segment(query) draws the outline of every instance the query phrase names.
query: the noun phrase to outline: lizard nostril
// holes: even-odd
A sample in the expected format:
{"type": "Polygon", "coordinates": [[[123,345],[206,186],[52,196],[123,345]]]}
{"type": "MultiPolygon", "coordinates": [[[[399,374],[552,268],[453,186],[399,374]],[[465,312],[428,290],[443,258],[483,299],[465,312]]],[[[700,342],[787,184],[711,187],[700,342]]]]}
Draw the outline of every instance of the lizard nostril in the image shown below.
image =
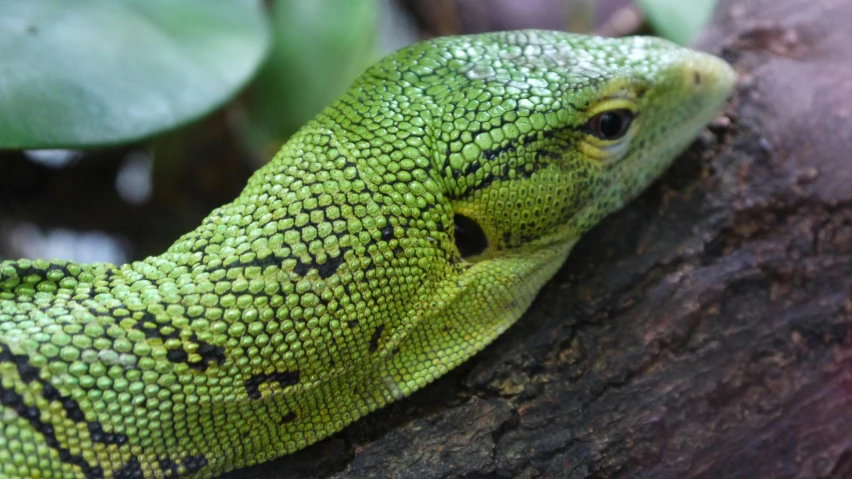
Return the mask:
{"type": "Polygon", "coordinates": [[[488,246],[488,241],[486,236],[480,225],[474,220],[468,217],[458,214],[454,214],[454,230],[455,244],[462,258],[466,258],[478,255],[484,252],[488,246]]]}

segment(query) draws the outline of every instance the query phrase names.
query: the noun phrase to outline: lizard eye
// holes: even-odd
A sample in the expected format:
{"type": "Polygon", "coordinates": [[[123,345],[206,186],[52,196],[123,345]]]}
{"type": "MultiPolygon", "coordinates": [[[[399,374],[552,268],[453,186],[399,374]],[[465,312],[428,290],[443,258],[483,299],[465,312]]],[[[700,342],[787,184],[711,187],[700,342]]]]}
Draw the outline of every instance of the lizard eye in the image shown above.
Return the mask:
{"type": "Polygon", "coordinates": [[[591,118],[586,124],[586,128],[587,132],[600,139],[610,141],[619,139],[627,132],[634,116],[630,110],[626,109],[616,109],[602,112],[591,118]]]}

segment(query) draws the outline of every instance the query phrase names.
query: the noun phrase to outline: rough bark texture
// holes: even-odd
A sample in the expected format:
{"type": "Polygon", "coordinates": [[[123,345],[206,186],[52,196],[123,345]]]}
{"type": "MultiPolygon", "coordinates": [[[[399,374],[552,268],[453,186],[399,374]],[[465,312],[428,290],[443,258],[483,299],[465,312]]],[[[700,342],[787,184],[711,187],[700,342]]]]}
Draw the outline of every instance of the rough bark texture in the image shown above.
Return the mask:
{"type": "Polygon", "coordinates": [[[410,398],[362,420],[332,438],[290,457],[236,473],[228,477],[437,477],[852,478],[852,122],[852,3],[845,0],[724,0],[701,46],[728,58],[742,75],[739,89],[728,110],[729,123],[719,121],[653,188],[584,238],[523,319],[502,338],[468,363],[410,398]]]}

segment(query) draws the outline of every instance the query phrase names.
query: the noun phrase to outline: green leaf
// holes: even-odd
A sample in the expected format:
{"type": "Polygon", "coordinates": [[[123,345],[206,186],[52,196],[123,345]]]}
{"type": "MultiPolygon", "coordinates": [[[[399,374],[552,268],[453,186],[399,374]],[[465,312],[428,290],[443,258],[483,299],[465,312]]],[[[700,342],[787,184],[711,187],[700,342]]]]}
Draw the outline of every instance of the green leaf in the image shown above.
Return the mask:
{"type": "Polygon", "coordinates": [[[263,59],[269,42],[268,27],[261,0],[0,0],[0,128],[0,148],[32,148],[85,147],[126,142],[174,128],[209,112],[229,99],[249,80],[263,59]]]}
{"type": "Polygon", "coordinates": [[[267,62],[251,86],[244,134],[252,148],[259,151],[276,150],[283,141],[348,88],[356,76],[377,59],[378,51],[376,47],[380,2],[373,0],[275,0],[272,4],[273,45],[267,62]]]}
{"type": "Polygon", "coordinates": [[[658,34],[679,44],[686,45],[693,41],[702,28],[709,22],[718,0],[635,0],[637,4],[643,11],[658,34]]]}

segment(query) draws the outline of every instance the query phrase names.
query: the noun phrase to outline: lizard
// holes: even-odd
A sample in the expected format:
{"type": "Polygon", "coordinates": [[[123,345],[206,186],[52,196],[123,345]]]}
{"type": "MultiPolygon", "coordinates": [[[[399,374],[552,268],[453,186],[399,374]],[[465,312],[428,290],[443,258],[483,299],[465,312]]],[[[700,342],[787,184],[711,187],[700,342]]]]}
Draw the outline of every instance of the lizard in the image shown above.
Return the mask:
{"type": "Polygon", "coordinates": [[[723,108],[736,80],[733,70],[724,60],[648,36],[610,39],[559,32],[527,30],[432,39],[403,49],[368,68],[347,91],[289,139],[271,161],[254,173],[239,198],[214,210],[197,228],[178,239],[164,254],[122,265],[22,259],[0,262],[0,478],[96,478],[210,477],[297,451],[336,432],[370,412],[417,391],[484,348],[519,319],[583,233],[636,196],[664,170],[723,108]]]}

